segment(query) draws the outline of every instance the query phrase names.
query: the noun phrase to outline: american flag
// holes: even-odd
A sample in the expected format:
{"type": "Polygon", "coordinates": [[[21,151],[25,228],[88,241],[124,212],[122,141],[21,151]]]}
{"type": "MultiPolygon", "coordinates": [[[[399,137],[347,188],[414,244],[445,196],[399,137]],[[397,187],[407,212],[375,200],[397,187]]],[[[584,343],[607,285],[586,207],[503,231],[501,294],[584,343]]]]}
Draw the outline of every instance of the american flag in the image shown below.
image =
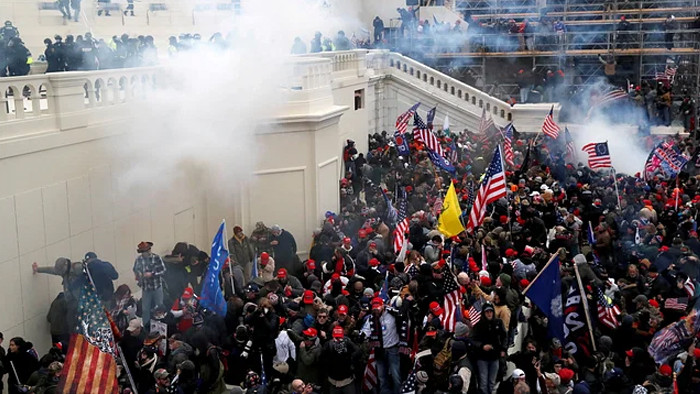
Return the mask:
{"type": "Polygon", "coordinates": [[[482,298],[477,300],[471,306],[469,310],[469,317],[472,327],[473,327],[480,321],[481,317],[481,312],[483,304],[482,298]]]}
{"type": "Polygon", "coordinates": [[[393,233],[394,242],[393,242],[395,253],[399,253],[403,245],[406,240],[406,233],[408,232],[410,220],[407,215],[408,204],[405,191],[402,187],[400,191],[401,195],[398,202],[398,210],[397,225],[393,233]]]}
{"type": "Polygon", "coordinates": [[[553,139],[557,138],[560,130],[559,126],[554,122],[553,115],[553,105],[545,118],[542,128],[543,133],[553,139]]]}
{"type": "Polygon", "coordinates": [[[506,126],[504,136],[504,155],[505,161],[509,166],[514,166],[514,152],[512,146],[513,133],[512,128],[513,127],[512,122],[506,126]]]}
{"type": "Polygon", "coordinates": [[[424,143],[426,147],[437,154],[441,157],[445,157],[445,153],[440,143],[437,138],[428,128],[419,115],[416,112],[414,115],[414,124],[413,135],[414,139],[424,143]]]}
{"type": "Polygon", "coordinates": [[[479,134],[483,136],[487,136],[491,128],[494,127],[494,123],[492,118],[490,114],[488,113],[487,112],[485,106],[482,111],[482,115],[480,120],[479,129],[479,134]]]}
{"type": "Polygon", "coordinates": [[[378,387],[378,382],[377,367],[374,348],[372,348],[369,355],[364,373],[363,380],[363,391],[368,392],[373,392],[374,388],[378,387]]]}
{"type": "Polygon", "coordinates": [[[116,369],[116,346],[114,336],[106,313],[91,281],[85,273],[86,276],[78,304],[78,325],[76,334],[72,334],[69,347],[64,366],[61,374],[57,392],[68,393],[89,393],[93,392],[106,393],[118,393],[116,369]]]}
{"type": "Polygon", "coordinates": [[[689,297],[694,297],[695,293],[695,283],[689,277],[684,283],[684,288],[689,297]]]}
{"type": "Polygon", "coordinates": [[[600,287],[596,287],[597,298],[598,300],[597,304],[598,316],[599,322],[608,327],[615,330],[619,325],[617,318],[621,313],[619,307],[609,302],[603,293],[600,287]]]}
{"type": "Polygon", "coordinates": [[[670,298],[665,300],[664,304],[664,308],[668,309],[684,311],[687,309],[688,303],[688,298],[682,297],[684,298],[670,298]]]}
{"type": "Polygon", "coordinates": [[[443,305],[444,311],[441,317],[441,322],[445,331],[454,332],[457,321],[461,320],[461,294],[459,285],[451,270],[446,270],[444,277],[443,284],[444,300],[443,305]]]}
{"type": "Polygon", "coordinates": [[[601,143],[591,143],[587,144],[582,147],[582,151],[584,151],[589,154],[588,160],[588,164],[591,169],[603,168],[607,168],[612,167],[610,155],[608,147],[607,142],[601,143]]]}
{"type": "Polygon", "coordinates": [[[408,123],[413,116],[415,112],[420,105],[420,102],[418,102],[407,111],[399,116],[396,121],[395,128],[402,136],[406,132],[408,123]]]}
{"type": "Polygon", "coordinates": [[[433,216],[438,217],[442,209],[443,201],[443,200],[442,196],[438,196],[435,201],[432,208],[431,212],[433,216]]]}
{"type": "Polygon", "coordinates": [[[571,155],[573,159],[575,155],[575,150],[573,138],[572,138],[570,133],[567,127],[565,127],[565,138],[567,154],[571,155]]]}
{"type": "Polygon", "coordinates": [[[673,67],[667,66],[664,71],[663,73],[659,72],[657,72],[655,76],[657,80],[662,79],[668,79],[669,83],[673,83],[675,76],[677,72],[677,67],[673,67]]]}
{"type": "Polygon", "coordinates": [[[591,114],[597,109],[601,107],[606,104],[617,101],[622,100],[629,99],[630,97],[628,93],[622,89],[614,89],[607,92],[603,93],[598,97],[591,99],[590,106],[587,115],[586,119],[590,118],[591,114]]]}
{"type": "Polygon", "coordinates": [[[416,390],[416,375],[415,370],[412,370],[407,379],[402,385],[401,388],[401,394],[415,394],[416,390]]]}
{"type": "Polygon", "coordinates": [[[497,146],[494,152],[493,158],[487,170],[479,189],[470,213],[466,230],[470,233],[483,222],[486,211],[486,206],[492,202],[506,196],[506,180],[500,146],[497,146]]]}

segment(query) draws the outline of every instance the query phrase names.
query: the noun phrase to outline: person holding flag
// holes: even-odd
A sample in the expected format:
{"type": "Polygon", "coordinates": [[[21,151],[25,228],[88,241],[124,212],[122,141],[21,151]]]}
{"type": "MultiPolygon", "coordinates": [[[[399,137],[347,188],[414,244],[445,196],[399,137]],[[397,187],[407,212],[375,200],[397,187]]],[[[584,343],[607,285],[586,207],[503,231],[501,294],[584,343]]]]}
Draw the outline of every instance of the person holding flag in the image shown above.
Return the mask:
{"type": "Polygon", "coordinates": [[[476,227],[480,226],[485,218],[487,205],[507,195],[506,188],[506,180],[500,146],[495,149],[491,162],[483,179],[470,213],[466,231],[470,233],[474,231],[476,227]]]}
{"type": "MultiPolygon", "coordinates": [[[[64,365],[61,373],[57,391],[64,393],[88,393],[92,392],[114,394],[119,394],[117,378],[117,358],[119,353],[110,321],[98,295],[89,271],[83,271],[84,278],[78,306],[78,325],[77,330],[71,337],[64,365]]],[[[131,374],[123,359],[121,365],[125,367],[131,381],[131,386],[135,387],[131,374]]]]}

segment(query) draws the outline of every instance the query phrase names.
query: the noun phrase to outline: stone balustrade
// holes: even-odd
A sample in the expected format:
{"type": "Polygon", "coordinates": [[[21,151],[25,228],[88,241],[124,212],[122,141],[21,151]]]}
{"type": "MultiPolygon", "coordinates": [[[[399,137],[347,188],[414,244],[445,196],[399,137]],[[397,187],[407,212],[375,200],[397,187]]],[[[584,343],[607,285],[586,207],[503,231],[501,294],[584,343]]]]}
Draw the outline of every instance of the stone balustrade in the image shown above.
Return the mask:
{"type": "Polygon", "coordinates": [[[105,111],[99,109],[133,103],[139,99],[146,98],[156,83],[156,76],[163,71],[158,68],[135,68],[98,71],[55,73],[0,79],[0,141],[44,132],[61,131],[86,126],[97,118],[89,115],[105,111]]]}
{"type": "MultiPolygon", "coordinates": [[[[157,67],[59,73],[0,79],[0,91],[5,93],[0,97],[0,141],[34,135],[38,133],[68,130],[102,122],[128,119],[128,111],[113,111],[115,107],[129,105],[149,97],[149,92],[167,81],[166,67],[157,67]]],[[[305,110],[312,110],[315,106],[304,104],[332,99],[331,92],[352,84],[360,88],[370,80],[392,79],[407,87],[419,90],[422,95],[451,105],[473,124],[477,124],[483,110],[492,114],[495,124],[502,126],[516,117],[518,106],[512,107],[503,101],[404,56],[383,50],[352,50],[348,51],[325,52],[291,57],[288,63],[289,83],[281,88],[289,92],[290,112],[296,116],[305,110]]],[[[538,108],[528,112],[530,116],[538,117],[540,112],[545,111],[538,108]]]]}
{"type": "Polygon", "coordinates": [[[505,102],[471,86],[424,65],[414,60],[396,53],[387,52],[378,55],[387,58],[378,63],[388,67],[385,72],[389,74],[397,74],[413,80],[432,93],[445,97],[463,107],[480,116],[485,107],[486,113],[491,113],[495,123],[501,126],[512,120],[512,107],[505,102]]]}

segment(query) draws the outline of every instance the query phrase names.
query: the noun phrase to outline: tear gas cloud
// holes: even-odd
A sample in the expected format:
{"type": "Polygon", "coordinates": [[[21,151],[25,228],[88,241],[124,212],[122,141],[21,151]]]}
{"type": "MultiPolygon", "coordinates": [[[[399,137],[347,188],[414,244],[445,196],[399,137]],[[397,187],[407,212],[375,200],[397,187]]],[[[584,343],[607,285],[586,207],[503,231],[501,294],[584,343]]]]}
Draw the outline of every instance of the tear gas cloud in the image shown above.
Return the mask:
{"type": "MultiPolygon", "coordinates": [[[[619,173],[624,173],[632,175],[638,171],[642,171],[649,152],[642,139],[639,135],[638,125],[645,121],[644,110],[636,106],[631,102],[615,105],[609,108],[604,104],[602,109],[589,111],[592,105],[591,92],[605,92],[613,88],[606,82],[600,81],[585,88],[578,95],[581,100],[569,103],[572,118],[575,124],[568,126],[575,145],[577,162],[587,163],[587,154],[581,150],[582,146],[595,142],[608,142],[613,167],[619,173]]],[[[567,123],[559,122],[562,129],[567,123]]]]}
{"type": "MultiPolygon", "coordinates": [[[[342,28],[352,31],[359,30],[360,23],[348,16],[348,5],[335,16],[332,9],[315,0],[292,1],[284,0],[246,1],[242,14],[218,27],[223,37],[230,37],[230,50],[222,50],[206,44],[207,37],[203,37],[201,46],[178,54],[167,62],[164,77],[157,77],[158,88],[130,115],[128,143],[109,147],[125,172],[118,187],[123,194],[142,187],[166,189],[182,178],[197,179],[202,190],[218,191],[235,188],[236,183],[247,179],[258,160],[254,135],[256,128],[272,127],[265,123],[275,116],[286,101],[290,82],[290,51],[294,38],[298,36],[308,45],[315,32],[320,31],[326,36],[335,37],[335,33],[342,28]]],[[[159,48],[163,54],[167,48],[159,48]]]]}

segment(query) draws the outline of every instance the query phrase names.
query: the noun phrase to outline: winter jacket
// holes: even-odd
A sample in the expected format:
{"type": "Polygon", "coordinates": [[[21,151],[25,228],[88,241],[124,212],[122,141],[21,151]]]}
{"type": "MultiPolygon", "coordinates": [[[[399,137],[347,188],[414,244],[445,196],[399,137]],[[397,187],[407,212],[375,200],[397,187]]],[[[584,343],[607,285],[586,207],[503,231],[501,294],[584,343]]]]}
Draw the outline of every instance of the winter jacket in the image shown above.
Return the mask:
{"type": "Polygon", "coordinates": [[[250,242],[248,238],[244,235],[239,239],[234,235],[228,242],[229,252],[232,258],[240,265],[244,267],[249,264],[253,261],[255,257],[255,253],[253,247],[250,242]]]}
{"type": "Polygon", "coordinates": [[[496,360],[500,357],[500,352],[506,350],[507,342],[506,331],[502,321],[494,316],[494,318],[489,320],[483,315],[482,319],[475,325],[474,330],[473,339],[477,348],[479,349],[477,355],[478,359],[491,361],[496,360]],[[492,349],[487,351],[483,350],[483,347],[488,344],[492,346],[492,349]]]}
{"type": "Polygon", "coordinates": [[[312,346],[306,347],[299,346],[299,357],[297,368],[297,377],[305,382],[312,383],[320,385],[322,383],[320,376],[321,365],[320,362],[322,351],[322,349],[318,340],[316,340],[312,346]]]}
{"type": "Polygon", "coordinates": [[[273,246],[275,259],[277,260],[279,268],[286,268],[289,270],[292,266],[297,250],[297,246],[294,238],[292,234],[285,230],[282,230],[281,234],[277,237],[272,237],[271,241],[276,241],[279,243],[273,246]]]}

